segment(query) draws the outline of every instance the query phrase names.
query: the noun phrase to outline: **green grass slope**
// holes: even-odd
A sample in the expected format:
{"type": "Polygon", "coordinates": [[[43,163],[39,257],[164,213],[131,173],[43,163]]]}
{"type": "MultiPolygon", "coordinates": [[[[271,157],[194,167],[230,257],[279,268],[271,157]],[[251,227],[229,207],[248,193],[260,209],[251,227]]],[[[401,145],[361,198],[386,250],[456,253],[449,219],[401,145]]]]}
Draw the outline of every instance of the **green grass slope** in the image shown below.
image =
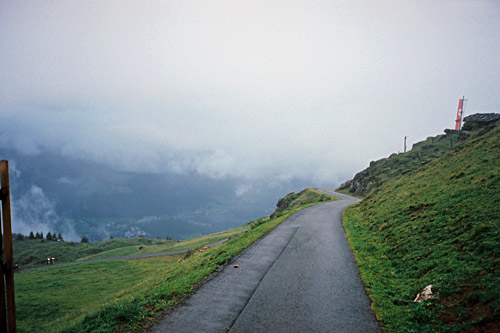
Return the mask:
{"type": "Polygon", "coordinates": [[[108,258],[133,254],[148,253],[157,253],[162,252],[183,250],[192,248],[196,248],[230,238],[242,233],[243,233],[251,228],[247,225],[244,226],[194,238],[181,241],[166,241],[154,239],[149,240],[149,244],[143,246],[143,248],[139,250],[136,245],[132,246],[127,245],[80,258],[76,261],[104,258],[108,258]]]}
{"type": "Polygon", "coordinates": [[[281,215],[287,211],[304,205],[313,202],[322,202],[326,201],[337,200],[328,195],[313,189],[308,188],[301,191],[297,193],[292,192],[288,194],[282,198],[278,201],[276,210],[270,217],[277,217],[281,215]]]}
{"type": "Polygon", "coordinates": [[[430,332],[434,331],[489,332],[500,332],[500,126],[474,139],[433,161],[393,181],[387,182],[374,191],[359,204],[349,208],[343,214],[344,225],[374,309],[388,332],[430,332]],[[413,302],[416,294],[429,284],[433,285],[434,298],[420,303],[413,302]]]}
{"type": "MultiPolygon", "coordinates": [[[[29,268],[46,265],[47,258],[52,257],[56,258],[56,263],[64,263],[74,261],[83,258],[93,258],[102,253],[106,253],[103,257],[112,257],[107,252],[117,251],[120,249],[128,248],[127,254],[141,253],[137,248],[142,245],[145,248],[155,246],[164,246],[171,245],[176,242],[159,239],[150,239],[143,237],[135,237],[133,238],[123,238],[111,239],[93,243],[67,242],[61,241],[57,242],[37,239],[33,240],[18,240],[13,242],[13,247],[14,263],[20,265],[20,269],[29,268]]],[[[114,256],[122,255],[124,254],[115,254],[114,256]]]]}
{"type": "Polygon", "coordinates": [[[430,162],[440,157],[446,153],[466,144],[487,133],[500,124],[500,121],[495,124],[491,124],[484,127],[476,128],[469,132],[465,131],[459,131],[445,130],[446,134],[429,137],[425,140],[414,144],[411,150],[405,153],[393,154],[387,158],[382,159],[370,162],[369,167],[356,174],[353,179],[346,182],[341,185],[338,190],[344,193],[359,196],[365,196],[386,182],[395,180],[410,172],[418,169],[430,162]]]}
{"type": "MultiPolygon", "coordinates": [[[[238,228],[177,243],[176,247],[195,247],[229,237],[227,242],[212,248],[199,248],[180,255],[166,256],[145,259],[123,260],[78,264],[31,271],[16,274],[16,306],[19,332],[100,332],[133,331],[141,330],[163,311],[170,309],[181,301],[185,295],[194,293],[195,286],[229,260],[282,222],[291,214],[309,205],[335,199],[308,188],[290,201],[289,208],[280,210],[280,216],[275,218],[265,217],[248,223],[238,228]]],[[[158,252],[164,251],[169,244],[144,245],[143,250],[158,252]]],[[[128,240],[123,240],[124,249],[128,249],[128,240]]]]}

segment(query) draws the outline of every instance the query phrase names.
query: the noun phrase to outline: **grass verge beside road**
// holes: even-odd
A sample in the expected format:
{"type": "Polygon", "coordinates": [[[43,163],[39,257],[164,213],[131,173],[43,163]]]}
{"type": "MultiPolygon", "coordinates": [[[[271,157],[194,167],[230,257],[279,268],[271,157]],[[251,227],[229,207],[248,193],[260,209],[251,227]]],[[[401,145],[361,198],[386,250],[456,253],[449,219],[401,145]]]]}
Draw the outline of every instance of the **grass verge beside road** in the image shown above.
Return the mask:
{"type": "Polygon", "coordinates": [[[445,332],[449,331],[486,332],[500,331],[500,167],[500,126],[489,133],[394,181],[388,183],[377,189],[360,203],[345,210],[343,216],[346,232],[360,269],[363,281],[372,300],[373,307],[387,332],[445,332]],[[417,293],[429,284],[433,285],[434,298],[420,303],[413,302],[417,293]]]}

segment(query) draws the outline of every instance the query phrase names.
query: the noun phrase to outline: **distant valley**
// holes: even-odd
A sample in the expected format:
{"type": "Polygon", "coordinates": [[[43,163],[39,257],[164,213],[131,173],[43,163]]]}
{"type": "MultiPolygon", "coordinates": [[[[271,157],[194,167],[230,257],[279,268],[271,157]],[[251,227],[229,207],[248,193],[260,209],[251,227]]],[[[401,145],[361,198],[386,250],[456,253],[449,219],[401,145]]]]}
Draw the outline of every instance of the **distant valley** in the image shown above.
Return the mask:
{"type": "Polygon", "coordinates": [[[301,181],[288,181],[272,184],[254,182],[250,184],[240,179],[213,179],[193,173],[178,174],[172,173],[155,174],[124,171],[94,162],[45,151],[35,155],[22,154],[10,149],[0,148],[0,158],[9,160],[12,191],[12,200],[14,220],[13,231],[27,235],[30,231],[63,233],[64,239],[78,241],[85,235],[92,242],[114,237],[129,237],[138,236],[183,239],[234,228],[258,217],[269,214],[274,210],[276,199],[285,193],[304,188],[301,181]]]}

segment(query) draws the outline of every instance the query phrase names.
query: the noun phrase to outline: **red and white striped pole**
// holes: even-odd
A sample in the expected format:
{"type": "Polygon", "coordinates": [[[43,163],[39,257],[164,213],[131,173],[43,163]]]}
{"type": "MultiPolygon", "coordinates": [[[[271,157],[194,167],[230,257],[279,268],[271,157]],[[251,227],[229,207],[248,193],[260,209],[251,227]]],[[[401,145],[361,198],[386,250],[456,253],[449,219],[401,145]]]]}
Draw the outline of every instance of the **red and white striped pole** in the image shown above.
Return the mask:
{"type": "Polygon", "coordinates": [[[460,130],[462,123],[462,115],[463,117],[464,102],[465,98],[464,95],[462,99],[459,99],[459,102],[458,106],[456,119],[455,130],[460,130]]]}

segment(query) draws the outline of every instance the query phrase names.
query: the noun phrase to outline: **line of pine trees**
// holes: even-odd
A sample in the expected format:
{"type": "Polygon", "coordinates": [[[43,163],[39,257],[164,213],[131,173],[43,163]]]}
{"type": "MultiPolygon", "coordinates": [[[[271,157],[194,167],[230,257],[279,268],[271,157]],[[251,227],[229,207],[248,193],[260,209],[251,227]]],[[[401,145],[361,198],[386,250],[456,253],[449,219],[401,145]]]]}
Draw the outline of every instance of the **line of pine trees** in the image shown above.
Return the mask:
{"type": "Polygon", "coordinates": [[[43,232],[37,232],[35,234],[32,230],[29,235],[30,236],[26,236],[22,234],[18,233],[13,233],[13,239],[18,240],[23,240],[27,239],[32,240],[39,239],[43,240],[44,239],[51,241],[64,241],[62,234],[60,232],[59,234],[47,232],[48,233],[44,236],[43,232]]]}

